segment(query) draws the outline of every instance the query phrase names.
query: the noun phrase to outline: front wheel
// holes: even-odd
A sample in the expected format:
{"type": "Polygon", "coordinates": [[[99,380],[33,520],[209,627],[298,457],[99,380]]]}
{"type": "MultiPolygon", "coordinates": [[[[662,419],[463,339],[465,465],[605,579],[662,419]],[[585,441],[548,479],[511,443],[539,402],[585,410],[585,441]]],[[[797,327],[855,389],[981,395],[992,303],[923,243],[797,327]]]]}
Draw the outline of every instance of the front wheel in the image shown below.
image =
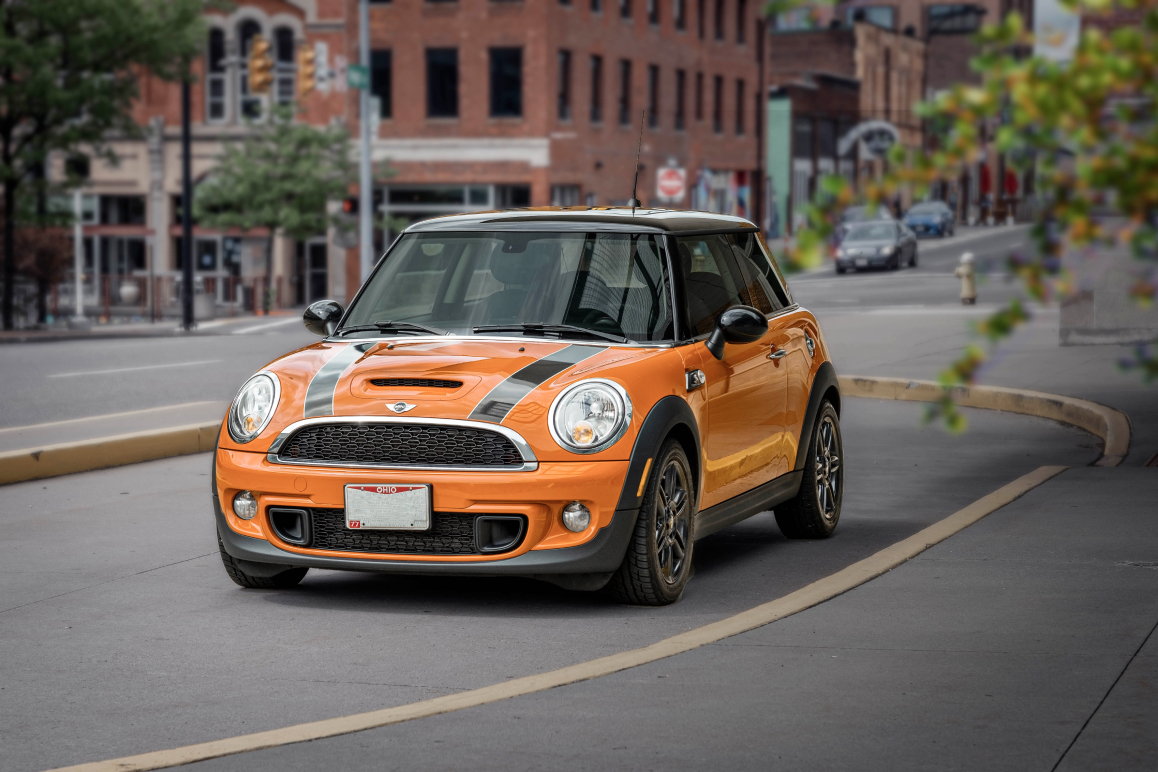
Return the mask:
{"type": "Polygon", "coordinates": [[[280,571],[262,571],[263,576],[247,572],[243,567],[245,561],[239,561],[231,556],[225,549],[220,537],[218,537],[220,555],[226,572],[232,581],[242,587],[253,589],[287,589],[296,586],[304,577],[308,571],[308,567],[286,567],[280,571]]]}
{"type": "Polygon", "coordinates": [[[918,255],[917,250],[918,249],[914,248],[909,263],[909,267],[916,268],[918,264],[918,255]]]}
{"type": "Polygon", "coordinates": [[[693,546],[695,513],[695,498],[690,465],[682,446],[675,439],[669,439],[663,446],[650,473],[634,531],[623,561],[607,587],[622,602],[638,605],[659,606],[675,602],[682,594],[690,573],[693,546]]]}
{"type": "Polygon", "coordinates": [[[775,508],[774,513],[778,526],[785,537],[792,539],[806,539],[827,538],[834,532],[840,517],[843,488],[843,452],[838,414],[830,402],[825,401],[821,405],[809,444],[800,488],[795,498],[775,508]]]}

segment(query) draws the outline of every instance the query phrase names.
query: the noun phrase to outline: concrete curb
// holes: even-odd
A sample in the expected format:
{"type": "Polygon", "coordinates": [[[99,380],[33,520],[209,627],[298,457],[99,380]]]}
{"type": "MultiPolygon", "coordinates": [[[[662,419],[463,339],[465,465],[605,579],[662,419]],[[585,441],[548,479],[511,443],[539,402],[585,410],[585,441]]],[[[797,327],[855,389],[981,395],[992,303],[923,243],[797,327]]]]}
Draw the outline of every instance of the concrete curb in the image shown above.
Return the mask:
{"type": "MultiPolygon", "coordinates": [[[[1119,466],[1128,453],[1131,435],[1129,417],[1120,411],[1094,402],[1055,394],[993,386],[958,386],[949,388],[950,395],[959,406],[1010,412],[1053,420],[1082,429],[1103,440],[1103,456],[1093,465],[1107,467],[1119,466]]],[[[848,396],[923,402],[938,402],[945,393],[944,387],[937,382],[878,377],[842,376],[838,379],[842,396],[848,396]]]]}
{"type": "MultiPolygon", "coordinates": [[[[0,485],[208,451],[214,448],[220,422],[213,422],[132,433],[74,443],[67,443],[0,453],[0,485]]],[[[991,386],[952,387],[951,395],[961,406],[1010,412],[1054,420],[1080,428],[1100,438],[1104,444],[1103,456],[1094,465],[1112,467],[1121,463],[1129,450],[1130,428],[1128,417],[1120,411],[1089,401],[1053,394],[991,386]]],[[[840,376],[839,384],[843,396],[925,402],[936,402],[943,396],[943,387],[936,382],[865,376],[840,376]]]]}
{"type": "Polygon", "coordinates": [[[213,450],[221,422],[212,422],[130,433],[78,442],[56,444],[34,449],[24,449],[0,453],[0,485],[44,478],[213,450]]]}

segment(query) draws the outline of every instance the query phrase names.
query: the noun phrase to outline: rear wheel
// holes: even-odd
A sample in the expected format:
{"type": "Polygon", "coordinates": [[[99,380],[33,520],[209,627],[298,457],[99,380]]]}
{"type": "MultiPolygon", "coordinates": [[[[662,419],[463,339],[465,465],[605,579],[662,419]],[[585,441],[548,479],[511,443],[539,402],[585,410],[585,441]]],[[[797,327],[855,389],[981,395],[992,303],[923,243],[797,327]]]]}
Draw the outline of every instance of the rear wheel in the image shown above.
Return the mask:
{"type": "Polygon", "coordinates": [[[254,589],[286,589],[296,586],[304,577],[308,571],[308,567],[293,567],[265,576],[260,576],[247,572],[243,568],[244,561],[239,561],[227,553],[219,536],[219,550],[226,573],[238,586],[254,589]]]}
{"type": "Polygon", "coordinates": [[[607,587],[621,602],[639,605],[657,606],[671,604],[680,598],[689,577],[692,557],[695,510],[691,471],[685,452],[677,441],[669,439],[664,445],[650,474],[632,538],[623,561],[607,587]]]}
{"type": "Polygon", "coordinates": [[[838,416],[831,403],[824,401],[820,408],[809,444],[801,486],[795,498],[773,509],[780,531],[789,539],[806,539],[827,538],[833,533],[839,520],[843,490],[843,452],[838,416]]]}

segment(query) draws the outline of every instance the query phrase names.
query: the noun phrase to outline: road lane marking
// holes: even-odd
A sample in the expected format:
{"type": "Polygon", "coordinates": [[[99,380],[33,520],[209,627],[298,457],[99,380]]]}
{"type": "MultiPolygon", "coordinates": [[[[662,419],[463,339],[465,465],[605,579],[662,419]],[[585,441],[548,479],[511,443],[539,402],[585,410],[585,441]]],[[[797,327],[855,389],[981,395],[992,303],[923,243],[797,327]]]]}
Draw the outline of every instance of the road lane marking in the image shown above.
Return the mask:
{"type": "Polygon", "coordinates": [[[0,428],[0,433],[31,430],[96,420],[116,418],[152,413],[162,411],[189,408],[213,404],[226,404],[221,401],[200,401],[194,402],[129,411],[48,422],[37,424],[4,428],[0,428]]]}
{"type": "Polygon", "coordinates": [[[121,373],[158,369],[193,366],[223,362],[220,358],[212,360],[202,360],[163,364],[137,366],[102,370],[52,374],[45,376],[49,378],[59,378],[121,373]]]}
{"type": "Polygon", "coordinates": [[[144,772],[269,748],[348,734],[476,707],[616,673],[680,654],[766,625],[817,605],[853,589],[885,573],[1012,502],[1066,470],[1065,466],[1043,466],[1017,479],[917,533],[847,567],[794,592],[735,615],[646,646],[547,672],[395,707],[334,718],[154,752],[54,769],[50,772],[144,772]]]}
{"type": "Polygon", "coordinates": [[[269,322],[232,331],[232,334],[238,335],[256,332],[300,321],[299,317],[295,316],[287,317],[273,322],[269,322]]]}

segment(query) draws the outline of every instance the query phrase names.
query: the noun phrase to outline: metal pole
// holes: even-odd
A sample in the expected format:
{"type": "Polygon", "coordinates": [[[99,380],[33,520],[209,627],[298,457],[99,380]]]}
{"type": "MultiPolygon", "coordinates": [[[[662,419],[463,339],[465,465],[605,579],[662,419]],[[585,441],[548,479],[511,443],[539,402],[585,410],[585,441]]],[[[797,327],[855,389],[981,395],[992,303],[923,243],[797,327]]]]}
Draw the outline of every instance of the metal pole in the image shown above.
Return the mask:
{"type": "Polygon", "coordinates": [[[194,329],[193,298],[193,253],[192,234],[193,191],[191,167],[191,136],[190,113],[191,89],[188,71],[182,83],[182,246],[182,328],[187,331],[194,329]]]}
{"type": "MultiPolygon", "coordinates": [[[[372,221],[373,217],[373,196],[371,166],[371,143],[370,90],[368,82],[365,88],[359,89],[360,165],[359,208],[360,280],[365,283],[373,266],[374,259],[372,221]]],[[[359,62],[365,73],[369,73],[370,63],[370,45],[368,0],[359,0],[359,62]]]]}
{"type": "Polygon", "coordinates": [[[73,197],[74,219],[74,268],[75,308],[74,321],[81,322],[85,321],[83,302],[83,258],[84,254],[83,239],[83,196],[81,188],[77,187],[74,191],[73,197]]]}

